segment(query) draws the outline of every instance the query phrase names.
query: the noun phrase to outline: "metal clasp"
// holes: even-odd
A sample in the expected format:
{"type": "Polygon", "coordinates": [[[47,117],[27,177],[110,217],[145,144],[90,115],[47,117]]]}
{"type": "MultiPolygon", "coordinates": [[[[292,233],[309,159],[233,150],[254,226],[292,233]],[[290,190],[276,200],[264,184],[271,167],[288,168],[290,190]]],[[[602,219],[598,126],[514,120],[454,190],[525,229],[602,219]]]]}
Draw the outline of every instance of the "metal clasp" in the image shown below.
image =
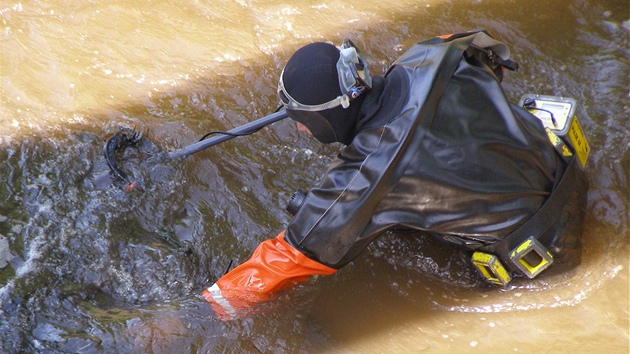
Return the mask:
{"type": "Polygon", "coordinates": [[[510,275],[497,257],[494,255],[482,252],[474,252],[472,256],[472,263],[489,282],[501,286],[507,285],[512,279],[510,275]]]}
{"type": "Polygon", "coordinates": [[[530,278],[534,278],[553,263],[553,257],[549,251],[536,239],[531,236],[510,252],[510,259],[524,274],[530,278]]]}

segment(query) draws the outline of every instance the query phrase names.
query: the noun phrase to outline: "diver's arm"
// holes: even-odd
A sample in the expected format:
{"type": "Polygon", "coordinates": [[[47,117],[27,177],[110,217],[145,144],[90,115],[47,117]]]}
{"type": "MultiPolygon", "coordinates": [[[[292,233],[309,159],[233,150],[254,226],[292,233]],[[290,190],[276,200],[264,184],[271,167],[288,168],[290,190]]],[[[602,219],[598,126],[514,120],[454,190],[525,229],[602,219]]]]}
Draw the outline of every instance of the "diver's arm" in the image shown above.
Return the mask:
{"type": "Polygon", "coordinates": [[[337,270],[326,266],[310,259],[284,241],[284,230],[276,238],[264,241],[256,249],[250,259],[232,270],[219,279],[216,283],[203,291],[204,298],[211,303],[214,310],[221,319],[226,320],[241,317],[254,308],[256,304],[270,300],[274,293],[296,283],[306,281],[311,275],[326,275],[335,273],[337,270]]]}

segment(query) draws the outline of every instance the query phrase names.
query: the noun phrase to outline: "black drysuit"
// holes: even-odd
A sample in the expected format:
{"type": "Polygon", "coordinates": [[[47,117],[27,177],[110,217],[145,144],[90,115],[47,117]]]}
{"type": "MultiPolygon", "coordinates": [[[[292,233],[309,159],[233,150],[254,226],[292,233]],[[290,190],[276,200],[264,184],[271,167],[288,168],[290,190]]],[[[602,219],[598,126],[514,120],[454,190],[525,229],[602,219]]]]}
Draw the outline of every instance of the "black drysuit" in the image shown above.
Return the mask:
{"type": "MultiPolygon", "coordinates": [[[[284,237],[288,243],[310,258],[337,270],[352,260],[376,237],[393,228],[415,229],[471,250],[490,247],[520,227],[537,212],[553,191],[567,164],[550,143],[541,122],[527,111],[509,103],[500,85],[501,69],[491,61],[477,60],[485,55],[483,50],[472,48],[470,36],[446,42],[439,39],[418,43],[392,64],[384,78],[375,77],[373,90],[363,103],[352,141],[330,165],[319,187],[312,189],[288,226],[284,237]]],[[[543,243],[560,259],[568,248],[579,258],[580,228],[585,200],[585,182],[581,169],[578,178],[582,187],[569,197],[572,201],[552,224],[539,230],[543,243]]]]}
{"type": "MultiPolygon", "coordinates": [[[[392,65],[384,77],[374,77],[372,90],[345,109],[338,107],[313,114],[298,114],[290,117],[306,125],[319,141],[337,141],[349,144],[331,164],[319,187],[311,189],[286,229],[275,238],[262,242],[248,260],[229,272],[203,291],[203,295],[221,319],[232,319],[255,311],[255,305],[273,298],[278,290],[316,275],[330,275],[352,260],[375,238],[390,229],[415,229],[448,243],[499,257],[512,276],[533,275],[518,272],[519,264],[507,255],[534,236],[553,257],[552,269],[561,270],[557,263],[572,266],[580,260],[581,229],[588,186],[575,158],[565,160],[553,147],[541,122],[528,112],[508,102],[500,85],[503,61],[496,59],[495,53],[507,53],[482,32],[450,40],[436,39],[415,45],[392,65]]],[[[315,44],[296,53],[285,69],[285,85],[296,95],[320,94],[302,85],[302,78],[318,79],[326,74],[335,78],[330,61],[336,62],[337,49],[321,50],[323,45],[315,44]],[[301,64],[311,57],[311,51],[318,55],[311,69],[301,64]]],[[[322,91],[333,97],[340,93],[322,91]]]]}

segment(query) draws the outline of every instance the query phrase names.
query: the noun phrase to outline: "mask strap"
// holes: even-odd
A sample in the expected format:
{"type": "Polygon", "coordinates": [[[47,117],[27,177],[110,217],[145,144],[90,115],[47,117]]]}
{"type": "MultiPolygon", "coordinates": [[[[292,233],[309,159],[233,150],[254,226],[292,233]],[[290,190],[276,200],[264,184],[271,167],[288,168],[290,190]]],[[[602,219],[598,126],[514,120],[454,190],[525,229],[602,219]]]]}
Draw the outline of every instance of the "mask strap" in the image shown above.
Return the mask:
{"type": "Polygon", "coordinates": [[[349,107],[351,101],[355,99],[361,95],[363,91],[371,89],[371,77],[364,59],[362,55],[351,40],[345,39],[341,46],[337,47],[341,53],[336,65],[338,75],[340,90],[343,94],[330,101],[317,105],[308,105],[300,103],[288,94],[283,82],[284,69],[282,70],[278,84],[278,95],[280,96],[281,102],[287,109],[306,111],[320,111],[333,108],[341,105],[344,109],[349,107]]]}
{"type": "Polygon", "coordinates": [[[285,88],[283,82],[283,78],[284,70],[283,68],[278,85],[278,93],[281,99],[281,102],[286,108],[295,110],[308,111],[320,111],[328,109],[334,108],[340,105],[345,109],[350,106],[351,97],[349,94],[345,94],[341,95],[330,101],[317,105],[308,105],[300,103],[289,95],[285,88]]]}

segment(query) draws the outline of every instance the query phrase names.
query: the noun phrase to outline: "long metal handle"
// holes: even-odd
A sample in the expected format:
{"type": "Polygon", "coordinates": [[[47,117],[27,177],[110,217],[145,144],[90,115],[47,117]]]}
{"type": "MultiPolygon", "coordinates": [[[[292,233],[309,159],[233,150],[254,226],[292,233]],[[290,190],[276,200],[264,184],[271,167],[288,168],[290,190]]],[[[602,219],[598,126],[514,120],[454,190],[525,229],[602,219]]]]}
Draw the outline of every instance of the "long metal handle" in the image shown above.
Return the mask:
{"type": "MultiPolygon", "coordinates": [[[[207,148],[237,137],[238,136],[232,135],[221,134],[214,137],[197,142],[183,148],[167,153],[165,157],[167,159],[174,159],[186,157],[194,153],[198,152],[207,148]]],[[[285,110],[280,111],[269,115],[228,131],[231,134],[247,134],[262,128],[263,127],[288,117],[288,116],[285,110]]]]}

